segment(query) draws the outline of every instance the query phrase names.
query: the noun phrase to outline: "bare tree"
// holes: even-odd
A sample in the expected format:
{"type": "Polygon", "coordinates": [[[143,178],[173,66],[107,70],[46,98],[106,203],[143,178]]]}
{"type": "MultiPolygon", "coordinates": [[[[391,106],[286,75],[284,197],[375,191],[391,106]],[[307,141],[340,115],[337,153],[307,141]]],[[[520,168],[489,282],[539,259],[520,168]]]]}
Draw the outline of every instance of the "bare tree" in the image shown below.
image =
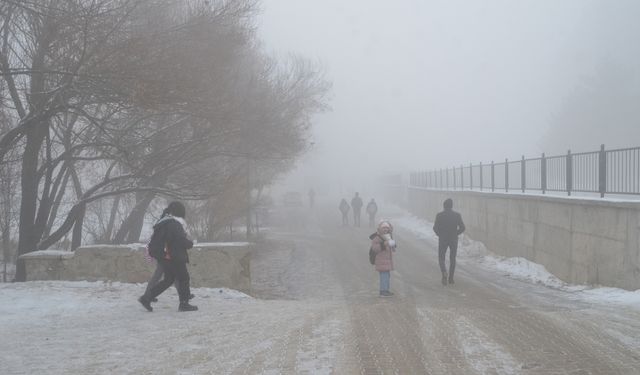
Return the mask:
{"type": "MultiPolygon", "coordinates": [[[[232,187],[239,188],[250,198],[252,191],[264,186],[305,150],[310,115],[323,108],[322,99],[328,88],[318,71],[299,58],[282,67],[264,56],[257,46],[251,21],[255,6],[253,1],[214,1],[209,3],[169,0],[67,0],[26,3],[4,0],[0,4],[3,23],[1,28],[0,65],[4,82],[3,107],[14,114],[15,121],[0,137],[0,164],[11,151],[19,155],[21,177],[18,254],[46,248],[63,239],[72,230],[71,248],[81,245],[87,215],[104,200],[112,203],[108,223],[93,237],[120,242],[138,241],[150,205],[157,196],[214,202],[232,187]],[[238,183],[247,160],[253,160],[260,173],[253,183],[238,183]]],[[[24,280],[24,267],[19,263],[15,279],[24,280]]]]}

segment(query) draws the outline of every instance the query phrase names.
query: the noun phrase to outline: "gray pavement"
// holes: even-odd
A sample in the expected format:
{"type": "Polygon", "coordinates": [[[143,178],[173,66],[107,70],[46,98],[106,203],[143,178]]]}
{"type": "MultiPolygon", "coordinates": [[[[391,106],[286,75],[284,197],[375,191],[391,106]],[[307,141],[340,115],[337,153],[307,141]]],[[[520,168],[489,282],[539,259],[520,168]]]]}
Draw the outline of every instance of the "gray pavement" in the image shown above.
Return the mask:
{"type": "Polygon", "coordinates": [[[519,281],[476,267],[471,260],[458,264],[455,286],[441,286],[436,250],[400,228],[395,229],[399,246],[394,258],[396,269],[392,274],[391,288],[395,295],[389,298],[378,297],[378,276],[367,260],[368,238],[372,228],[341,227],[338,212],[316,210],[307,216],[306,209],[291,208],[279,212],[267,246],[254,260],[252,274],[255,292],[262,298],[299,300],[318,307],[305,315],[305,325],[290,330],[283,326],[278,345],[272,345],[268,352],[258,353],[235,373],[314,373],[313,369],[297,368],[299,352],[314,353],[313,343],[318,341],[319,327],[335,324],[329,345],[337,352],[331,366],[334,374],[640,374],[640,312],[630,308],[593,304],[573,299],[569,293],[519,281]],[[278,358],[277,364],[265,368],[266,358],[278,358]]]}

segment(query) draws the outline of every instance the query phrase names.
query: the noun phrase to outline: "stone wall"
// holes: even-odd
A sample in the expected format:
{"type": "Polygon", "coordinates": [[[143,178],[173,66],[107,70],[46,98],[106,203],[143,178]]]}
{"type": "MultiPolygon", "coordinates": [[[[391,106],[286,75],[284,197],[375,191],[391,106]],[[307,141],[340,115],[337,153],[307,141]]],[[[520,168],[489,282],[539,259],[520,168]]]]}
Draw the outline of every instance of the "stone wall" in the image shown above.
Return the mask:
{"type": "Polygon", "coordinates": [[[640,288],[640,202],[618,202],[606,200],[555,197],[549,196],[494,193],[444,191],[408,188],[408,208],[416,215],[433,221],[436,213],[442,210],[442,202],[449,197],[454,200],[454,209],[462,214],[469,236],[484,243],[490,250],[498,254],[511,257],[522,257],[543,265],[556,276],[567,282],[579,284],[597,284],[634,290],[640,288]]]}
{"type": "MultiPolygon", "coordinates": [[[[90,281],[107,280],[134,283],[146,283],[155,269],[155,260],[147,261],[144,256],[144,245],[111,246],[107,245],[82,246],[74,252],[51,250],[31,252],[20,257],[25,260],[28,280],[67,280],[71,281],[84,280],[90,281]]],[[[250,273],[250,259],[253,245],[249,243],[202,243],[189,250],[190,261],[189,268],[192,287],[225,287],[249,293],[251,284],[250,273]]]]}

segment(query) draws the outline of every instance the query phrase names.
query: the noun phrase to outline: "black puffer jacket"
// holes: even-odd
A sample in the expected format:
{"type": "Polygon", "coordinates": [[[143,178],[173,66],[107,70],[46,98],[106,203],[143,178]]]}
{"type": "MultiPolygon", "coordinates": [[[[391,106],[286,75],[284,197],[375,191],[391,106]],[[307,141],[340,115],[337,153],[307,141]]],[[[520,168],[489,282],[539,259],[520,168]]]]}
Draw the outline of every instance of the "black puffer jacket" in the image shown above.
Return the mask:
{"type": "Polygon", "coordinates": [[[187,263],[189,262],[187,250],[193,247],[193,242],[187,238],[187,235],[181,223],[175,217],[167,216],[158,221],[153,227],[154,231],[149,242],[149,251],[150,255],[157,259],[167,259],[187,263]]]}
{"type": "Polygon", "coordinates": [[[445,210],[437,214],[433,229],[438,236],[440,240],[447,241],[457,241],[457,236],[465,231],[465,226],[459,213],[450,209],[445,209],[445,210]]]}

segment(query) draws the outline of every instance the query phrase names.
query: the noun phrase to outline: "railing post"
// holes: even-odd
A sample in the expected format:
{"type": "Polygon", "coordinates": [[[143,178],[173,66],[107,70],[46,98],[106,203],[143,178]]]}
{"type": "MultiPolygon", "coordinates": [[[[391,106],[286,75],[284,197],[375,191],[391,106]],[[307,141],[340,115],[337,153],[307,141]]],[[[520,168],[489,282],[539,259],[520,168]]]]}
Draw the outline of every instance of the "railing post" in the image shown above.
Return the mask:
{"type": "Polygon", "coordinates": [[[523,154],[521,162],[521,181],[522,193],[525,193],[526,187],[526,166],[525,157],[523,154]]]}
{"type": "Polygon", "coordinates": [[[571,152],[572,151],[568,150],[566,158],[566,189],[569,197],[571,195],[572,187],[572,157],[571,152]]]}
{"type": "Polygon", "coordinates": [[[607,188],[606,184],[607,164],[606,158],[605,145],[601,144],[599,155],[599,191],[602,199],[606,192],[606,188],[607,188]]]}
{"type": "Polygon", "coordinates": [[[446,190],[449,190],[449,179],[448,168],[445,169],[446,185],[446,190]]]}
{"type": "Polygon", "coordinates": [[[473,166],[471,162],[470,164],[470,177],[469,175],[470,179],[470,190],[473,190],[473,166]]]}
{"type": "Polygon", "coordinates": [[[495,190],[495,178],[494,167],[495,169],[494,161],[491,161],[491,191],[494,192],[495,190]]]}
{"type": "Polygon", "coordinates": [[[460,190],[464,190],[464,176],[463,178],[464,172],[463,174],[464,170],[462,165],[461,164],[460,171],[460,190]]]}
{"type": "Polygon", "coordinates": [[[457,185],[456,182],[456,170],[455,166],[453,167],[452,168],[453,184],[453,190],[456,190],[457,185]]]}
{"type": "Polygon", "coordinates": [[[509,188],[509,172],[508,159],[505,159],[505,192],[508,192],[509,188]]]}
{"type": "Polygon", "coordinates": [[[545,153],[542,153],[541,160],[541,186],[542,194],[545,194],[547,189],[547,181],[546,164],[546,160],[545,153]]]}
{"type": "Polygon", "coordinates": [[[479,166],[480,170],[479,171],[480,187],[480,191],[484,190],[483,189],[483,169],[482,162],[480,162],[479,166]]]}
{"type": "Polygon", "coordinates": [[[439,188],[442,189],[443,189],[444,185],[443,178],[443,171],[441,167],[440,170],[440,184],[439,188]]]}

